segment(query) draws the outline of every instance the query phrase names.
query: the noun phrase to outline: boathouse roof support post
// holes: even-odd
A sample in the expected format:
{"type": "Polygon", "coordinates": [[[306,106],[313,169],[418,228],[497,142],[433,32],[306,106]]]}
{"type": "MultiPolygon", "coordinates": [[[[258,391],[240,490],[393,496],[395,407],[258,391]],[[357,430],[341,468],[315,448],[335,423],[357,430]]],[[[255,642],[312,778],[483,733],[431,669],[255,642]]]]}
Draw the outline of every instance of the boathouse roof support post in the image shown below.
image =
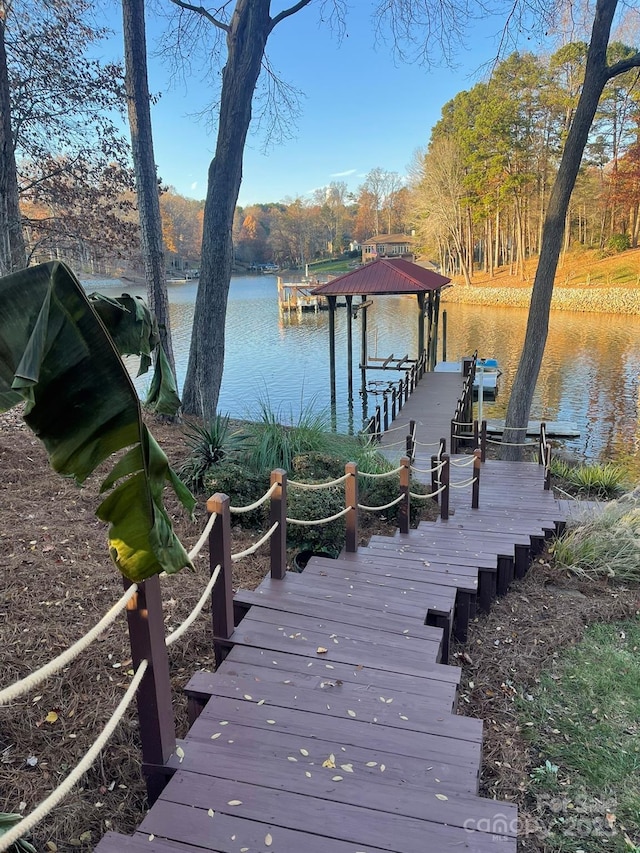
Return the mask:
{"type": "Polygon", "coordinates": [[[364,304],[367,300],[367,295],[362,294],[361,299],[363,304],[361,308],[361,365],[361,377],[363,400],[366,400],[366,367],[368,358],[367,345],[367,306],[364,304]]]}
{"type": "Polygon", "coordinates": [[[336,365],[335,342],[335,323],[336,295],[328,295],[327,298],[329,306],[329,339],[330,381],[330,385],[331,403],[332,409],[335,409],[336,403],[336,365]]]}
{"type": "Polygon", "coordinates": [[[417,358],[420,359],[425,349],[425,293],[420,291],[417,295],[419,309],[418,322],[418,354],[417,358]]]}
{"type": "Polygon", "coordinates": [[[346,295],[345,299],[347,308],[347,354],[348,376],[348,396],[349,408],[351,408],[353,401],[353,327],[352,329],[353,316],[352,305],[353,299],[353,295],[346,295]]]}

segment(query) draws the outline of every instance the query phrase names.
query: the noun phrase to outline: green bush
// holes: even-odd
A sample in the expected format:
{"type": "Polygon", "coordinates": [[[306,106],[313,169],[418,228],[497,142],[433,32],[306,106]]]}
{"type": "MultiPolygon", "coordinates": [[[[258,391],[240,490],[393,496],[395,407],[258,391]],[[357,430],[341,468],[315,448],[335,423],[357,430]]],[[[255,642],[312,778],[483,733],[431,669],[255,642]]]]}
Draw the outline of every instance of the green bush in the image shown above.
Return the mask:
{"type": "Polygon", "coordinates": [[[178,471],[179,476],[191,491],[197,492],[202,491],[208,471],[224,459],[230,456],[240,448],[242,443],[242,437],[239,432],[231,433],[229,423],[229,415],[217,415],[212,422],[200,424],[196,422],[187,422],[184,427],[185,438],[190,451],[189,455],[178,471]]]}
{"type": "Polygon", "coordinates": [[[554,476],[563,482],[559,484],[586,497],[601,498],[607,498],[617,495],[625,489],[626,472],[623,468],[612,463],[598,464],[574,464],[560,458],[552,457],[551,464],[551,471],[554,476]]]}
{"type": "MultiPolygon", "coordinates": [[[[206,494],[210,496],[218,492],[228,495],[232,506],[242,507],[253,503],[261,497],[269,488],[269,476],[256,473],[237,463],[229,461],[223,461],[208,471],[204,479],[206,494]]],[[[264,527],[269,509],[269,503],[267,502],[260,507],[248,513],[233,516],[234,521],[248,527],[264,527]]]]}
{"type": "MultiPolygon", "coordinates": [[[[287,517],[303,520],[312,520],[330,517],[345,508],[344,491],[340,486],[318,491],[310,491],[291,488],[288,492],[288,500],[287,517]]],[[[333,556],[337,556],[344,546],[346,526],[344,516],[334,521],[316,526],[287,525],[287,547],[297,550],[326,551],[333,556]]]]}
{"type": "Polygon", "coordinates": [[[631,246],[629,235],[625,233],[619,233],[611,236],[608,240],[606,245],[607,249],[610,253],[619,253],[629,249],[631,246]]]}
{"type": "Polygon", "coordinates": [[[297,455],[293,458],[291,479],[299,479],[307,481],[320,481],[340,478],[345,472],[345,464],[342,459],[325,452],[313,451],[297,455]]]}

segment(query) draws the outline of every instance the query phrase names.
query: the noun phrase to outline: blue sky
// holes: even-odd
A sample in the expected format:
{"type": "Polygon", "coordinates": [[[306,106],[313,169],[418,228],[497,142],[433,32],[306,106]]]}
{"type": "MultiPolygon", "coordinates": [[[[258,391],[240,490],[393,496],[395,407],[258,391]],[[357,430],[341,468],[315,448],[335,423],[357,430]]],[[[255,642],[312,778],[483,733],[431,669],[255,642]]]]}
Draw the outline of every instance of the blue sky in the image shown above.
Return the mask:
{"type": "MultiPolygon", "coordinates": [[[[346,182],[354,191],[371,168],[379,167],[405,175],[415,150],[427,144],[432,126],[439,119],[442,106],[459,91],[470,87],[482,77],[482,67],[495,56],[502,21],[496,18],[476,23],[468,39],[474,48],[458,51],[457,68],[426,68],[394,61],[390,44],[376,44],[370,15],[373,4],[360,0],[348,11],[346,36],[340,43],[327,26],[319,25],[319,6],[314,3],[281,23],[270,36],[267,52],[272,65],[286,81],[302,91],[301,115],[292,129],[294,138],[262,154],[260,137],[250,136],[244,154],[244,177],[238,203],[274,202],[305,195],[336,180],[346,182]]],[[[197,72],[185,83],[172,83],[169,69],[158,57],[150,56],[150,88],[162,96],[153,111],[155,153],[161,179],[188,197],[203,198],[215,139],[205,123],[193,116],[209,103],[214,93],[197,72]]],[[[152,54],[160,31],[159,23],[149,16],[149,50],[152,54]]],[[[118,33],[110,42],[110,50],[118,55],[118,33]]],[[[159,0],[159,4],[169,6],[168,0],[159,0]]]]}

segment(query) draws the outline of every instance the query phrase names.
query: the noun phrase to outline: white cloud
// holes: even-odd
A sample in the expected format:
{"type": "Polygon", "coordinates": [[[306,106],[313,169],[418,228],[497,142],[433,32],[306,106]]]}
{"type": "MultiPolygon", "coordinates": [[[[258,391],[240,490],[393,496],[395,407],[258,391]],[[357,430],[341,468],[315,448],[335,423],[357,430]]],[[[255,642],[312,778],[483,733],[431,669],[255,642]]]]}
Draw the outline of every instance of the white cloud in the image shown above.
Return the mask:
{"type": "Polygon", "coordinates": [[[193,182],[190,187],[191,190],[194,191],[196,190],[198,186],[198,182],[196,181],[197,182],[193,182]]]}
{"type": "Polygon", "coordinates": [[[347,177],[356,173],[357,169],[349,169],[351,170],[347,170],[331,174],[330,177],[347,177]]]}

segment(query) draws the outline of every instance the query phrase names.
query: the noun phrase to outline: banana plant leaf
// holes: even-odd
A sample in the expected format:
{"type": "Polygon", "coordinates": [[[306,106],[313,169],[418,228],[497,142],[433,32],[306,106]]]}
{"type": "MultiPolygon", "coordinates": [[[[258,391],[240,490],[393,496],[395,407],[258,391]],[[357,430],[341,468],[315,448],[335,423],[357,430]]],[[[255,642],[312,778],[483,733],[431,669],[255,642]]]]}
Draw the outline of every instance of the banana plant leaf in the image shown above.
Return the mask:
{"type": "Polygon", "coordinates": [[[91,293],[88,297],[93,307],[106,327],[121,355],[140,355],[139,376],[147,372],[152,363],[152,354],[156,353],[156,364],[150,389],[144,405],[158,414],[173,416],[178,412],[180,405],[175,378],[161,343],[157,320],[142,297],[124,294],[114,299],[99,293],[91,293]]]}
{"type": "Polygon", "coordinates": [[[82,483],[109,456],[128,447],[102,485],[102,491],[111,491],[96,510],[99,517],[109,523],[109,549],[120,571],[132,581],[142,580],[164,570],[171,574],[190,564],[187,553],[175,535],[162,500],[164,486],[171,485],[184,506],[191,512],[196,502],[171,469],[167,459],[142,420],[139,398],[114,342],[69,267],[57,261],[26,269],[0,279],[0,412],[26,401],[24,420],[44,445],[53,469],[82,483]]]}

